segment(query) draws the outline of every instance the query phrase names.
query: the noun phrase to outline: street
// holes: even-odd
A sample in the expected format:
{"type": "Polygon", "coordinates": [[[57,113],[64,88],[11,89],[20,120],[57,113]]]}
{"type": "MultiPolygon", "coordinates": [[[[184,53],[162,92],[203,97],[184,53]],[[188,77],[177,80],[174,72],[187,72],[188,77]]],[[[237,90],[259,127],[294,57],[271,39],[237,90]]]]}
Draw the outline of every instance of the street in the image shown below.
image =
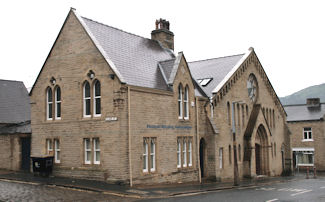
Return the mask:
{"type": "MultiPolygon", "coordinates": [[[[273,182],[265,184],[261,186],[256,186],[240,187],[233,189],[227,189],[215,191],[194,192],[192,193],[182,194],[172,197],[168,197],[157,199],[150,198],[151,196],[147,194],[148,199],[140,199],[116,196],[111,194],[89,191],[80,190],[51,185],[47,185],[36,183],[30,183],[0,179],[0,201],[157,201],[185,201],[225,201],[229,202],[234,201],[245,201],[250,202],[255,201],[259,202],[265,201],[269,202],[278,201],[325,201],[325,177],[320,177],[316,179],[305,179],[301,178],[285,182],[273,182]]],[[[164,188],[160,189],[163,191],[164,188]]]]}
{"type": "Polygon", "coordinates": [[[72,189],[59,187],[35,184],[31,183],[26,183],[16,182],[12,181],[0,180],[0,201],[11,201],[15,202],[22,201],[86,201],[131,201],[135,199],[130,199],[106,194],[84,191],[76,190],[72,189]]]}
{"type": "Polygon", "coordinates": [[[234,201],[249,202],[260,202],[264,201],[268,202],[279,201],[325,201],[325,181],[324,177],[319,179],[304,179],[283,183],[278,183],[257,187],[240,187],[236,189],[214,191],[197,194],[194,193],[192,194],[183,195],[171,198],[151,200],[147,201],[182,201],[186,202],[195,201],[225,201],[230,202],[234,201]]]}

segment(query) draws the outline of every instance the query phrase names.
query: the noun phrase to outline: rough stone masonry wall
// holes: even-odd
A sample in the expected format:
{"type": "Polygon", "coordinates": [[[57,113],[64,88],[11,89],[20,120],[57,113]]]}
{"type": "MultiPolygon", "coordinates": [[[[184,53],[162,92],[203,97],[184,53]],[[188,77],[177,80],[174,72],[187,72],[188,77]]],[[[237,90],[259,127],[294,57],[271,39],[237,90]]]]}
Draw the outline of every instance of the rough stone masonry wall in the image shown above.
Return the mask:
{"type": "MultiPolygon", "coordinates": [[[[266,119],[268,124],[265,125],[265,129],[269,125],[272,134],[269,138],[269,154],[271,163],[270,166],[271,175],[280,175],[282,171],[281,146],[285,141],[285,135],[284,130],[285,118],[282,113],[278,104],[275,104],[274,96],[271,95],[270,91],[271,87],[267,83],[268,81],[266,76],[259,66],[257,60],[248,58],[245,62],[228,81],[222,89],[218,93],[216,99],[216,104],[214,120],[220,132],[216,139],[216,150],[222,147],[224,152],[223,158],[224,168],[219,170],[219,156],[216,157],[217,167],[216,175],[221,177],[224,180],[228,180],[233,178],[233,150],[231,126],[231,114],[232,102],[239,102],[243,103],[239,105],[239,114],[236,105],[235,108],[236,132],[237,148],[241,147],[241,150],[238,149],[237,157],[238,161],[239,175],[241,178],[245,176],[243,164],[244,150],[244,133],[251,113],[253,108],[253,104],[248,97],[247,85],[247,81],[250,74],[254,74],[258,83],[258,95],[256,103],[261,104],[262,108],[275,111],[274,120],[265,114],[266,119]],[[230,119],[228,119],[228,111],[227,102],[229,102],[230,109],[229,112],[230,119]],[[276,152],[273,152],[274,142],[276,146],[276,152]],[[229,145],[231,149],[231,153],[229,155],[229,145]],[[248,110],[248,115],[246,112],[246,106],[248,110]],[[242,159],[238,159],[240,155],[242,159]]],[[[256,134],[252,134],[252,146],[254,146],[255,138],[256,134]]],[[[252,159],[251,164],[255,166],[255,159],[252,159]]],[[[255,132],[259,125],[255,125],[255,132]]]]}
{"type": "Polygon", "coordinates": [[[15,171],[20,170],[21,156],[20,144],[19,137],[18,135],[10,134],[1,134],[0,137],[0,169],[15,170],[15,171]]]}
{"type": "Polygon", "coordinates": [[[191,105],[192,101],[196,106],[194,92],[194,87],[189,73],[183,60],[182,60],[180,69],[177,74],[175,79],[173,92],[169,92],[150,89],[131,88],[131,113],[131,123],[132,149],[131,153],[132,157],[132,168],[134,184],[141,184],[168,183],[198,181],[197,149],[196,134],[196,107],[191,105]],[[142,169],[143,163],[143,138],[147,137],[156,138],[156,172],[144,173],[142,169]],[[192,166],[188,167],[177,168],[177,137],[192,137],[192,166]],[[189,88],[189,112],[190,116],[189,120],[179,119],[177,106],[178,86],[181,82],[184,88],[187,84],[189,88]],[[161,127],[163,125],[168,127],[161,127]]]}
{"type": "Polygon", "coordinates": [[[127,102],[125,90],[116,77],[113,81],[108,75],[113,73],[74,15],[70,14],[43,68],[33,89],[31,97],[32,105],[32,112],[31,116],[33,133],[32,138],[32,147],[31,156],[46,155],[46,138],[52,139],[56,138],[60,140],[61,163],[54,165],[54,174],[68,176],[72,176],[113,181],[127,181],[129,176],[128,173],[127,134],[127,102]],[[83,118],[83,83],[86,79],[92,85],[94,79],[98,79],[101,83],[101,116],[97,117],[83,118]],[[56,86],[60,86],[61,90],[62,104],[61,102],[62,110],[61,120],[46,120],[46,87],[56,88],[50,82],[51,77],[56,78],[56,86]],[[100,165],[88,165],[84,164],[84,149],[83,138],[100,138],[100,165]],[[95,74],[95,78],[92,80],[86,75],[91,69],[95,74]],[[117,117],[117,121],[106,121],[106,117],[117,117]]]}
{"type": "Polygon", "coordinates": [[[288,122],[289,127],[291,132],[291,140],[292,148],[313,148],[315,149],[314,154],[314,164],[317,170],[321,171],[325,171],[325,158],[324,153],[325,141],[324,126],[324,122],[322,121],[303,121],[301,122],[288,122]],[[303,131],[304,127],[311,127],[312,129],[312,137],[313,141],[303,141],[303,131]]]}

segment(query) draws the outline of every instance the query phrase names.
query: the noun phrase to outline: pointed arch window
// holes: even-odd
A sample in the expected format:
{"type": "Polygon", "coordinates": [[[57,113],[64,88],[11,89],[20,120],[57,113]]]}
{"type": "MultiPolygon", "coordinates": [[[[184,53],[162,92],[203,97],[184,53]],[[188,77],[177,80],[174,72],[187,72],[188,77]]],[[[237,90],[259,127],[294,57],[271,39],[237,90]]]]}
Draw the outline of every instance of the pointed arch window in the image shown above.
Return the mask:
{"type": "Polygon", "coordinates": [[[61,91],[60,87],[56,87],[55,92],[55,119],[59,119],[57,120],[61,119],[61,91]]]}
{"type": "Polygon", "coordinates": [[[90,117],[91,115],[91,106],[90,108],[91,102],[90,85],[88,81],[87,80],[84,84],[83,89],[83,100],[84,104],[83,107],[84,117],[90,117]]]}
{"type": "Polygon", "coordinates": [[[183,99],[182,90],[183,92],[182,86],[183,85],[179,84],[178,89],[178,105],[179,119],[182,119],[183,117],[183,112],[182,103],[183,99]]]}
{"type": "Polygon", "coordinates": [[[188,93],[189,89],[188,91],[188,86],[185,87],[184,98],[184,119],[189,119],[189,106],[188,93]]]}
{"type": "Polygon", "coordinates": [[[97,80],[96,79],[94,86],[94,97],[93,95],[94,103],[94,116],[101,116],[101,85],[99,81],[97,80]]]}
{"type": "Polygon", "coordinates": [[[181,140],[182,139],[178,138],[177,143],[177,168],[180,168],[181,166],[181,140]]]}
{"type": "Polygon", "coordinates": [[[47,120],[51,120],[53,119],[52,114],[53,104],[53,100],[52,89],[48,87],[47,90],[47,120]]]}

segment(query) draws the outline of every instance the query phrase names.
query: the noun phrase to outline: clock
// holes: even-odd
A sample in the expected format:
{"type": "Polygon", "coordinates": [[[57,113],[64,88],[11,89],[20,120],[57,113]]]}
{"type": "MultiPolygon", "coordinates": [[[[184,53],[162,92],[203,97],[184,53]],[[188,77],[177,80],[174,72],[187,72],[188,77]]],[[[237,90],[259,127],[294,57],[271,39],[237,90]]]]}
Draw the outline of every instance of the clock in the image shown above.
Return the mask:
{"type": "Polygon", "coordinates": [[[252,74],[251,74],[248,79],[247,81],[247,85],[248,95],[251,101],[254,102],[256,101],[257,97],[257,86],[258,88],[256,77],[252,74]]]}

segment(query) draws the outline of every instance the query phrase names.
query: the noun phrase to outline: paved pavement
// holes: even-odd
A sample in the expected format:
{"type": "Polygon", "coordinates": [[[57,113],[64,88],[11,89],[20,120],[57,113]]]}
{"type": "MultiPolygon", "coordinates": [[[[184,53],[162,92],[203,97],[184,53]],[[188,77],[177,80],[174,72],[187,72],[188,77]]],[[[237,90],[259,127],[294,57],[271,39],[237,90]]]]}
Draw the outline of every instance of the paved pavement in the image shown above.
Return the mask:
{"type": "MultiPolygon", "coordinates": [[[[54,176],[46,177],[34,176],[34,173],[17,172],[0,170],[0,181],[9,182],[17,182],[34,185],[46,185],[46,187],[58,187],[84,191],[89,191],[95,193],[103,193],[107,195],[116,196],[132,199],[143,199],[162,198],[186,195],[193,193],[203,193],[211,191],[230,189],[234,188],[233,183],[231,182],[217,182],[200,184],[198,183],[176,184],[172,184],[149,186],[140,186],[130,187],[126,185],[109,184],[105,182],[99,181],[79,179],[62,177],[52,177],[54,176]]],[[[262,177],[252,180],[241,181],[239,187],[260,186],[280,182],[292,181],[305,178],[304,173],[299,175],[286,177],[262,177]]]]}

